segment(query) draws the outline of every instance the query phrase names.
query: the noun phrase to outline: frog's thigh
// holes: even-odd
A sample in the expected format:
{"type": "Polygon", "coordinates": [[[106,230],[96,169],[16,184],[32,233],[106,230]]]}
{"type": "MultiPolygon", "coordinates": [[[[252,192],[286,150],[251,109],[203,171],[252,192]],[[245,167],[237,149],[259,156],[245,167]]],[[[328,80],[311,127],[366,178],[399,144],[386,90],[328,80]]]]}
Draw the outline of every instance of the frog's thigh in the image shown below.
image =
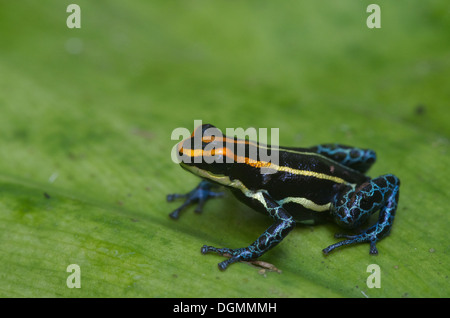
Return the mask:
{"type": "Polygon", "coordinates": [[[357,235],[347,235],[339,234],[334,236],[348,239],[329,246],[322,251],[327,254],[338,247],[355,243],[370,242],[370,254],[377,254],[378,252],[375,243],[390,233],[393,223],[399,198],[399,192],[400,180],[392,174],[388,174],[372,180],[362,185],[359,189],[348,191],[337,201],[332,213],[337,223],[343,226],[351,228],[360,225],[370,215],[380,209],[380,211],[377,223],[357,235]]]}
{"type": "Polygon", "coordinates": [[[389,174],[374,179],[362,185],[356,189],[345,192],[334,204],[334,208],[332,214],[336,222],[341,226],[347,228],[355,228],[362,224],[372,214],[380,210],[380,214],[378,224],[385,224],[391,226],[394,217],[398,199],[400,181],[396,176],[389,174]]]}

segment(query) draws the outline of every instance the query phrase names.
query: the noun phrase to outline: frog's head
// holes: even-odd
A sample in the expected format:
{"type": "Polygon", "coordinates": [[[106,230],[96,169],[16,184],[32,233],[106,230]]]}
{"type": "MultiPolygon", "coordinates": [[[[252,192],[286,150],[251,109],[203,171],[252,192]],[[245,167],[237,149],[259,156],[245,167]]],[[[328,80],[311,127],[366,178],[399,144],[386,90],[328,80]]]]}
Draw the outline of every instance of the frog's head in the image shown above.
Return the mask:
{"type": "Polygon", "coordinates": [[[180,165],[185,169],[197,175],[210,179],[211,177],[227,175],[226,174],[228,163],[233,162],[234,154],[226,146],[226,138],[218,128],[210,124],[204,124],[197,127],[193,132],[191,136],[181,141],[177,146],[179,158],[181,160],[180,165]]]}

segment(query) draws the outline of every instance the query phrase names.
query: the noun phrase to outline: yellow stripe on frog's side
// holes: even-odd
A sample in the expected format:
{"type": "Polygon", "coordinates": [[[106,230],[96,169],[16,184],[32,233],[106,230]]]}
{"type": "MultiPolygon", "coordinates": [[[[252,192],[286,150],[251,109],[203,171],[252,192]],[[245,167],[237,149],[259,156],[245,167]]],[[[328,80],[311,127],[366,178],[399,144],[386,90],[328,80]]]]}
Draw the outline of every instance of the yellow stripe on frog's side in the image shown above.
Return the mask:
{"type": "Polygon", "coordinates": [[[272,168],[278,171],[288,172],[294,174],[300,175],[309,176],[321,179],[332,181],[336,183],[345,183],[347,182],[343,179],[338,177],[325,174],[306,170],[301,170],[288,167],[284,166],[279,166],[274,164],[270,164],[269,168],[272,168]]]}
{"type": "Polygon", "coordinates": [[[318,212],[325,212],[330,210],[332,206],[331,202],[326,204],[320,205],[308,199],[301,197],[288,197],[278,201],[276,202],[282,206],[284,205],[284,204],[292,202],[303,206],[308,209],[318,212]]]}

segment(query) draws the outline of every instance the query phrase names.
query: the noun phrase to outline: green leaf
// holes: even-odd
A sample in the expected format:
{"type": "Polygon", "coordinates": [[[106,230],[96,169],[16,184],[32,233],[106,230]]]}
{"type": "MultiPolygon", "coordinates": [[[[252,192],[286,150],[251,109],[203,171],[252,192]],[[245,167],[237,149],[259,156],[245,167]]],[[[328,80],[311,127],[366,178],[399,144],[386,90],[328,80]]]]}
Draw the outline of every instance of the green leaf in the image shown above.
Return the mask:
{"type": "Polygon", "coordinates": [[[169,1],[97,2],[80,0],[81,29],[69,29],[66,25],[68,1],[4,1],[0,6],[0,216],[0,296],[7,297],[450,297],[449,278],[450,245],[448,240],[450,172],[449,83],[450,74],[449,5],[447,1],[409,1],[408,5],[381,0],[381,30],[366,27],[368,1],[325,1],[320,4],[297,1],[169,1]],[[166,194],[191,190],[199,180],[171,161],[172,131],[179,126],[193,130],[194,119],[213,124],[222,129],[229,127],[279,128],[280,145],[309,146],[320,143],[336,142],[375,149],[379,159],[370,172],[371,177],[394,172],[401,180],[400,201],[391,235],[378,243],[379,256],[370,256],[368,244],[342,248],[325,257],[320,250],[337,241],[332,234],[342,231],[337,225],[298,226],[281,244],[260,258],[283,272],[264,271],[244,263],[233,264],[223,273],[216,267],[222,256],[200,254],[201,245],[244,247],[251,243],[269,226],[271,220],[238,202],[230,194],[225,198],[208,202],[201,216],[187,209],[176,222],[167,216],[178,204],[166,202],[166,194]],[[368,288],[369,264],[380,265],[381,288],[368,288]],[[79,264],[81,288],[68,288],[67,280],[73,272],[66,270],[70,264],[79,264]]]}

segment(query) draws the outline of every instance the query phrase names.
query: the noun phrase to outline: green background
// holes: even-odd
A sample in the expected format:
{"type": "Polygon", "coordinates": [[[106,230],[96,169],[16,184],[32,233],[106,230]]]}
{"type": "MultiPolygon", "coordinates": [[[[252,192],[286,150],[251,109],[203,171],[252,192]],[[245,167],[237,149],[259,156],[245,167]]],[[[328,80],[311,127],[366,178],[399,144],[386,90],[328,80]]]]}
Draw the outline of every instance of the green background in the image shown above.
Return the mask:
{"type": "Polygon", "coordinates": [[[381,29],[369,29],[366,24],[368,1],[179,1],[12,1],[0,0],[0,296],[7,297],[449,297],[450,145],[450,3],[444,0],[375,1],[381,8],[381,29]],[[341,230],[333,223],[317,227],[299,226],[279,245],[261,258],[277,266],[283,273],[265,272],[241,262],[221,273],[216,266],[223,258],[217,255],[200,255],[201,245],[242,247],[252,243],[270,224],[271,219],[253,212],[229,195],[225,199],[208,202],[202,216],[187,210],[177,222],[167,216],[179,203],[166,203],[166,193],[187,192],[199,181],[171,161],[170,153],[177,140],[171,140],[171,132],[179,126],[192,130],[195,119],[224,128],[231,127],[279,128],[280,144],[288,146],[308,146],[332,141],[377,150],[378,160],[369,173],[372,177],[394,172],[401,180],[400,203],[391,235],[378,244],[379,256],[370,256],[367,243],[340,249],[325,257],[320,250],[337,241],[332,235],[341,230]],[[66,27],[67,5],[74,2],[81,6],[81,30],[66,27]],[[381,288],[367,288],[367,265],[378,264],[381,270],[381,288]],[[79,264],[81,272],[81,288],[67,288],[68,265],[79,264]]]}

